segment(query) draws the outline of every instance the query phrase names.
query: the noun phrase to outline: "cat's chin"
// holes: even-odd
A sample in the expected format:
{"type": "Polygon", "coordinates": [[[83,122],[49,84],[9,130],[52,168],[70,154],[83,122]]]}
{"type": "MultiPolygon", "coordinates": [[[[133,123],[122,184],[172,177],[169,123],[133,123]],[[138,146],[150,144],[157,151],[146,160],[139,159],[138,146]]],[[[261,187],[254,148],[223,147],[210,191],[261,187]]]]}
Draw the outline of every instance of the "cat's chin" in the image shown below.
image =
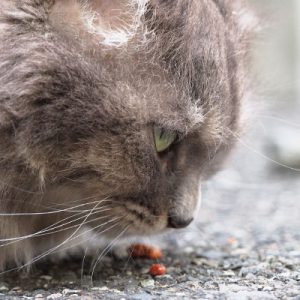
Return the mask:
{"type": "Polygon", "coordinates": [[[108,240],[128,238],[142,237],[151,236],[159,234],[164,233],[171,230],[167,225],[166,218],[162,218],[161,220],[157,220],[156,224],[152,225],[146,222],[145,223],[138,220],[134,220],[130,217],[129,219],[119,224],[115,227],[102,234],[103,235],[98,237],[102,237],[108,240]]]}
{"type": "MultiPolygon", "coordinates": [[[[119,223],[118,227],[123,228],[124,236],[135,236],[139,235],[142,236],[153,235],[161,232],[166,230],[168,225],[168,214],[166,209],[162,207],[150,208],[146,206],[126,201],[123,205],[119,205],[115,206],[112,210],[114,216],[118,216],[119,220],[118,223],[119,223]]],[[[110,230],[109,234],[111,238],[116,233],[114,231],[112,236],[111,232],[110,230]]]]}

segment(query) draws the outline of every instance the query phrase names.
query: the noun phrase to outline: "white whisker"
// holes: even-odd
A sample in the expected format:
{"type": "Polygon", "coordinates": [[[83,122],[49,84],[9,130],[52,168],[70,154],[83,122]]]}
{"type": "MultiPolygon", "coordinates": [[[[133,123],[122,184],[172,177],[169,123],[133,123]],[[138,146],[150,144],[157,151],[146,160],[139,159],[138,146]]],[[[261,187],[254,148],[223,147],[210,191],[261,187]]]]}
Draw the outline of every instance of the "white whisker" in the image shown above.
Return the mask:
{"type": "Polygon", "coordinates": [[[93,276],[96,268],[101,259],[106,255],[113,246],[118,239],[126,232],[130,225],[127,225],[121,232],[121,233],[116,236],[102,251],[98,257],[92,269],[91,276],[91,281],[93,278],[93,276]]]}
{"type": "Polygon", "coordinates": [[[248,144],[244,141],[237,135],[228,128],[226,129],[236,138],[238,142],[246,148],[259,156],[264,159],[278,166],[291,170],[291,171],[300,172],[300,170],[299,168],[295,168],[279,162],[273,159],[262,153],[258,150],[254,148],[248,144]]]}
{"type": "Polygon", "coordinates": [[[296,128],[300,128],[300,123],[292,122],[287,120],[280,117],[269,115],[260,115],[260,117],[267,119],[271,119],[282,123],[296,128]]]}
{"type": "MultiPolygon", "coordinates": [[[[78,226],[79,225],[68,226],[70,227],[65,227],[66,225],[71,224],[85,218],[86,214],[74,220],[58,225],[59,226],[54,226],[55,224],[50,225],[50,226],[32,234],[24,236],[5,239],[0,239],[0,242],[10,242],[0,246],[1,247],[7,246],[17,242],[19,242],[29,238],[39,237],[42,236],[49,235],[64,231],[78,226]],[[56,230],[54,230],[59,228],[63,228],[62,229],[56,230]]],[[[99,219],[107,217],[108,216],[104,216],[102,217],[98,217],[88,221],[83,225],[85,225],[99,219]]],[[[96,214],[111,210],[109,209],[104,209],[102,210],[93,212],[91,215],[92,215],[96,214]]],[[[56,222],[56,224],[61,222],[63,220],[59,220],[61,221],[56,222]]],[[[71,217],[65,219],[69,219],[75,216],[71,216],[71,217]]]]}
{"type": "MultiPolygon", "coordinates": [[[[81,210],[74,210],[74,209],[88,205],[97,203],[100,201],[93,201],[95,202],[87,203],[83,204],[69,208],[62,209],[58,210],[47,211],[43,212],[34,212],[16,213],[0,213],[0,216],[5,217],[25,216],[29,216],[46,215],[51,215],[66,212],[72,213],[73,212],[79,213],[82,212],[89,212],[90,210],[91,209],[81,210]]],[[[102,200],[103,203],[106,200],[102,200]]]]}
{"type": "Polygon", "coordinates": [[[77,232],[81,229],[85,222],[91,214],[97,207],[101,202],[99,202],[90,212],[85,218],[83,221],[70,236],[61,243],[58,245],[37,256],[33,259],[18,269],[26,268],[25,267],[30,265],[35,262],[52,253],[57,249],[65,244],[69,241],[71,240],[71,238],[75,236],[77,232]]]}
{"type": "MultiPolygon", "coordinates": [[[[102,227],[110,223],[117,221],[118,221],[123,218],[121,217],[117,217],[110,220],[95,227],[91,228],[80,234],[69,240],[71,241],[77,238],[90,232],[95,231],[95,229],[101,228],[102,227]]],[[[111,226],[111,227],[106,228],[103,230],[99,232],[96,232],[95,235],[103,234],[104,233],[118,225],[118,223],[116,223],[111,226]]],[[[72,245],[71,247],[73,247],[82,243],[82,239],[81,241],[77,243],[72,245]]],[[[64,251],[65,249],[61,250],[64,251]]]]}
{"type": "MultiPolygon", "coordinates": [[[[47,256],[47,255],[56,253],[61,251],[65,251],[78,245],[87,240],[88,239],[84,239],[79,242],[71,245],[71,246],[62,249],[58,249],[63,243],[57,246],[56,246],[49,250],[36,257],[32,260],[24,265],[20,267],[11,268],[11,269],[1,272],[0,275],[1,275],[17,270],[19,270],[28,266],[47,256]]],[[[107,224],[115,221],[122,218],[123,217],[118,217],[106,222],[99,225],[94,228],[87,230],[84,232],[68,240],[68,242],[78,238],[78,237],[86,234],[91,231],[92,231],[97,228],[101,227],[107,224]]],[[[117,226],[118,224],[119,223],[115,223],[101,232],[97,232],[97,236],[98,235],[107,231],[117,226]]]]}

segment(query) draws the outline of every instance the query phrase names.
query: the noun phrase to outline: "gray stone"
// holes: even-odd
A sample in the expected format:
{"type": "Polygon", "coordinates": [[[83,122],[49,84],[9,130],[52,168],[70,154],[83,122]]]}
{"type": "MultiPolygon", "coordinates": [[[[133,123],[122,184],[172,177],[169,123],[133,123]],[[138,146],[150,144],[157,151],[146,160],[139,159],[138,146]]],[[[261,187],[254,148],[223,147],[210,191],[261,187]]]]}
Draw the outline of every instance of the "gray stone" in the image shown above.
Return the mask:
{"type": "Polygon", "coordinates": [[[155,281],[152,279],[148,279],[141,281],[140,284],[143,288],[151,288],[155,286],[155,281]]]}
{"type": "Polygon", "coordinates": [[[0,292],[4,292],[9,290],[8,286],[6,286],[8,285],[2,282],[0,282],[0,292]]]}
{"type": "Polygon", "coordinates": [[[81,290],[77,290],[79,289],[74,290],[70,289],[64,289],[62,292],[62,293],[64,296],[68,296],[74,294],[79,294],[83,291],[81,290]]]}
{"type": "Polygon", "coordinates": [[[48,296],[47,295],[47,300],[53,300],[62,299],[63,295],[60,293],[54,293],[56,294],[52,294],[48,296]]]}

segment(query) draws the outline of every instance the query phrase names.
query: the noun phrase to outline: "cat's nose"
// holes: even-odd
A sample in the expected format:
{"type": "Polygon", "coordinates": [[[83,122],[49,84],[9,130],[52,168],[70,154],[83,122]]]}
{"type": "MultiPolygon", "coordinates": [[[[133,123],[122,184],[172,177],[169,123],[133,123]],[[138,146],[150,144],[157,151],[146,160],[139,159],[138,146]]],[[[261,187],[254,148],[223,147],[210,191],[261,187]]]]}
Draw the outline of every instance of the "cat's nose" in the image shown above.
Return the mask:
{"type": "Polygon", "coordinates": [[[178,229],[186,227],[193,221],[193,218],[186,218],[175,216],[169,216],[168,219],[168,226],[169,228],[173,228],[178,229]]]}

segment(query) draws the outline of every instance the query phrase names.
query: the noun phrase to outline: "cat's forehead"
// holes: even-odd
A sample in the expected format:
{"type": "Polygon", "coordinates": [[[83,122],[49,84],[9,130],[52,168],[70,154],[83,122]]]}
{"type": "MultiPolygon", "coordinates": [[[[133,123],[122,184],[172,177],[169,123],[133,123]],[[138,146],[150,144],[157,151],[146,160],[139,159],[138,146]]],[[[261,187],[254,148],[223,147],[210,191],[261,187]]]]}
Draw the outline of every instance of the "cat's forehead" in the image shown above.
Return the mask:
{"type": "Polygon", "coordinates": [[[162,75],[158,69],[156,73],[149,73],[145,70],[145,75],[136,74],[127,67],[127,71],[109,88],[110,95],[104,99],[99,99],[99,104],[107,106],[111,114],[106,117],[117,118],[127,120],[128,118],[135,121],[136,124],[143,125],[152,124],[185,133],[189,131],[193,128],[201,126],[204,120],[204,112],[200,103],[192,98],[189,94],[179,90],[175,82],[170,81],[162,75]]]}
{"type": "MultiPolygon", "coordinates": [[[[98,100],[108,107],[112,118],[126,119],[131,118],[143,123],[153,123],[172,128],[188,131],[196,127],[201,127],[204,123],[216,125],[208,127],[215,132],[220,131],[226,118],[230,118],[234,87],[233,79],[228,77],[228,72],[237,72],[228,68],[236,68],[228,59],[226,51],[228,47],[232,47],[231,42],[226,40],[226,26],[224,19],[224,15],[220,14],[218,1],[207,1],[199,6],[198,1],[187,0],[171,2],[155,0],[149,1],[144,0],[110,1],[105,0],[97,1],[57,0],[50,16],[50,21],[56,29],[74,32],[95,51],[94,64],[100,65],[102,69],[102,75],[107,83],[109,96],[98,100]],[[59,18],[64,11],[64,18],[59,18]]],[[[228,119],[227,124],[232,121],[228,119]]]]}

